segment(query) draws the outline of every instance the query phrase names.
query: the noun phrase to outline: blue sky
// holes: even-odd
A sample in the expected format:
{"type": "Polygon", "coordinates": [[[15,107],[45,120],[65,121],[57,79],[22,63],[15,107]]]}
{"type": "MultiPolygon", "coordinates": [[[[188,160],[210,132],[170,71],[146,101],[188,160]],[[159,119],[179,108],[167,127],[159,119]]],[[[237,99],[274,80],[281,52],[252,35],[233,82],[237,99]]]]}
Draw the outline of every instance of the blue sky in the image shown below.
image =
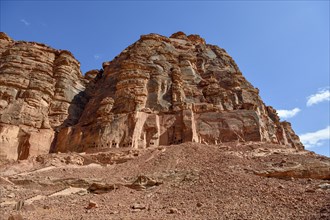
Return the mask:
{"type": "Polygon", "coordinates": [[[286,119],[291,122],[296,133],[301,137],[308,149],[324,155],[330,156],[329,83],[329,1],[5,1],[1,1],[1,15],[0,30],[10,35],[13,39],[42,42],[58,49],[69,49],[81,63],[82,73],[92,69],[100,69],[102,62],[111,60],[125,48],[136,41],[142,34],[155,33],[168,36],[177,31],[182,31],[188,34],[199,34],[210,44],[215,44],[225,49],[234,58],[244,75],[254,86],[259,88],[261,96],[266,104],[278,109],[282,119],[286,119]]]}

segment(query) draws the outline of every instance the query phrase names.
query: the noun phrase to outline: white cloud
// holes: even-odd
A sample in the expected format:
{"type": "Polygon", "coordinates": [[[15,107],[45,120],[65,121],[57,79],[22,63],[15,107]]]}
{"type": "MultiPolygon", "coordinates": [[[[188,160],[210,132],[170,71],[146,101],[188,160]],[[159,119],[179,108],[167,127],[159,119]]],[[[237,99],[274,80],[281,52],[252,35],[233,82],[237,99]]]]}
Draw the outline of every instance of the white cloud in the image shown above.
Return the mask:
{"type": "Polygon", "coordinates": [[[322,145],[322,141],[329,140],[330,138],[330,126],[328,126],[325,128],[314,132],[308,133],[304,133],[306,134],[299,135],[301,142],[306,146],[304,147],[308,148],[314,147],[322,145]]]}
{"type": "Polygon", "coordinates": [[[24,19],[19,20],[23,23],[24,23],[25,26],[30,26],[28,25],[32,24],[24,19]]]}
{"type": "Polygon", "coordinates": [[[313,106],[311,105],[317,104],[321,102],[328,101],[330,101],[330,93],[329,88],[325,88],[327,89],[323,89],[319,90],[319,92],[308,97],[307,96],[307,101],[306,105],[309,106],[313,106]]]}
{"type": "Polygon", "coordinates": [[[101,56],[97,54],[95,54],[94,57],[95,60],[97,60],[101,58],[101,56]]]}
{"type": "Polygon", "coordinates": [[[277,110],[278,116],[282,119],[286,119],[294,117],[295,115],[301,111],[299,108],[295,108],[291,110],[277,110]]]}

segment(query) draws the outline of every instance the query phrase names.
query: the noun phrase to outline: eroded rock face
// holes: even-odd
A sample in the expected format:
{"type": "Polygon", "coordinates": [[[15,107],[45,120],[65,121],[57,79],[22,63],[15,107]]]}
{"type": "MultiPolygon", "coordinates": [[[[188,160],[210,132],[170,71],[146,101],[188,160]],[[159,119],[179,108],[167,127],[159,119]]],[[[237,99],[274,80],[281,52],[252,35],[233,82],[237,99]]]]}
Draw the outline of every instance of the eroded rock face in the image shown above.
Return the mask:
{"type": "Polygon", "coordinates": [[[207,144],[213,144],[232,141],[261,141],[287,145],[297,149],[303,149],[298,136],[293,132],[289,123],[280,121],[274,109],[265,105],[258,94],[258,89],[253,87],[244,77],[231,57],[222,49],[216,46],[206,44],[204,39],[196,35],[186,36],[182,31],[174,34],[169,38],[155,34],[144,35],[135,43],[126,49],[112,61],[103,63],[103,71],[91,71],[87,74],[91,81],[87,93],[90,98],[77,124],[62,128],[56,136],[56,146],[55,151],[89,151],[101,148],[122,147],[144,148],[151,146],[178,144],[184,142],[195,142],[207,144]]]}
{"type": "Polygon", "coordinates": [[[0,159],[24,159],[30,156],[51,152],[81,151],[97,151],[101,148],[119,148],[123,147],[144,148],[152,146],[177,144],[185,142],[194,142],[208,144],[215,144],[232,141],[261,141],[287,145],[297,149],[304,149],[288,122],[280,122],[276,112],[272,107],[265,106],[258,94],[258,89],[253,87],[244,77],[231,57],[222,49],[216,46],[206,44],[204,39],[197,35],[186,36],[183,32],[177,32],[169,38],[155,34],[144,35],[135,43],[126,49],[112,61],[103,63],[103,69],[88,71],[83,78],[80,69],[80,65],[70,52],[51,48],[43,44],[13,40],[4,33],[0,34],[0,159]]]}
{"type": "Polygon", "coordinates": [[[82,112],[85,100],[84,90],[87,80],[83,79],[80,69],[80,65],[70,52],[66,51],[56,50],[45,45],[37,43],[20,41],[14,41],[5,34],[0,32],[0,147],[0,160],[7,159],[24,159],[30,156],[49,152],[51,145],[54,141],[54,131],[67,126],[76,124],[82,112]]]}

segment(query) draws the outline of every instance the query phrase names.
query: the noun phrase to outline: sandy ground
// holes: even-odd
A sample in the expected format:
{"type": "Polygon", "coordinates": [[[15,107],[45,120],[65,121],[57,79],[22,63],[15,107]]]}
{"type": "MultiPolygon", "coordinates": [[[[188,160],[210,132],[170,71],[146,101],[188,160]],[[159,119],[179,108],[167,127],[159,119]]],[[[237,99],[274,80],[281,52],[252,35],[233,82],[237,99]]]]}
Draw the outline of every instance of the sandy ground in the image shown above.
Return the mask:
{"type": "Polygon", "coordinates": [[[230,143],[212,146],[192,143],[178,145],[137,150],[127,149],[112,149],[97,153],[80,154],[74,153],[42,155],[35,158],[0,165],[0,219],[108,219],[269,219],[330,219],[330,159],[307,151],[298,151],[283,146],[252,142],[250,143],[230,143]]]}

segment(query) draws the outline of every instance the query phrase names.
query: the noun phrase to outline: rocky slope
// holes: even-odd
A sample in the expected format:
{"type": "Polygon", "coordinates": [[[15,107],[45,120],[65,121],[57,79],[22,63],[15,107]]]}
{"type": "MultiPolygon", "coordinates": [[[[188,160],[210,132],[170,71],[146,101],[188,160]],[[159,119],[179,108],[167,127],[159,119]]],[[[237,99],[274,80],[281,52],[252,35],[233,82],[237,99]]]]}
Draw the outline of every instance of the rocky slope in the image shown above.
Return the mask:
{"type": "Polygon", "coordinates": [[[119,149],[113,148],[103,152],[89,154],[81,153],[64,153],[44,155],[33,157],[0,167],[0,215],[5,219],[38,219],[152,219],[182,219],[186,220],[203,219],[251,219],[255,220],[302,219],[330,219],[330,159],[305,151],[299,151],[279,145],[250,142],[243,143],[229,142],[216,145],[207,145],[196,143],[185,143],[178,145],[140,149],[119,149]]]}

